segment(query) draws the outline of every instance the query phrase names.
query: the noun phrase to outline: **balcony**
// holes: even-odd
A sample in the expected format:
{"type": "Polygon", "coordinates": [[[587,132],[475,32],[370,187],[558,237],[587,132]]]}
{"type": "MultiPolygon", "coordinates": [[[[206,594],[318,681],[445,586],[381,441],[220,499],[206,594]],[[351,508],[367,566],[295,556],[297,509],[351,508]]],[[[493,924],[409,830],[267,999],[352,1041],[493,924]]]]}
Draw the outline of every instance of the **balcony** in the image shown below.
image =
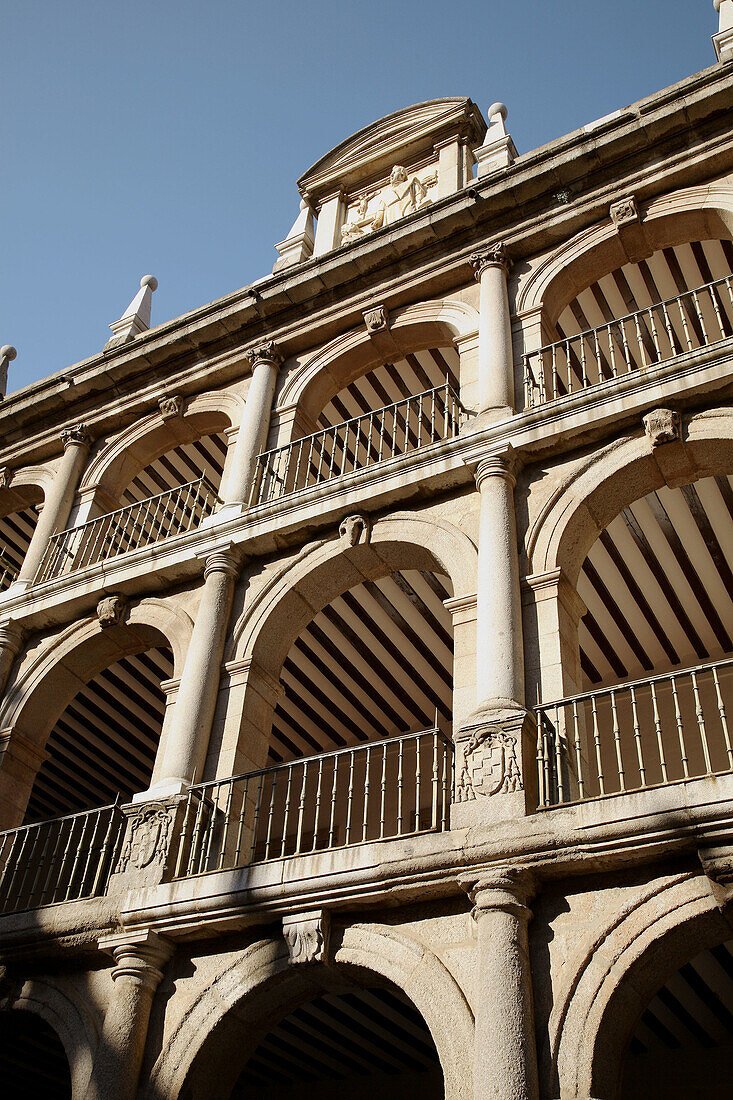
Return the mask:
{"type": "MultiPolygon", "coordinates": [[[[192,786],[174,813],[174,826],[166,861],[166,879],[181,879],[211,871],[233,869],[299,855],[341,849],[369,842],[408,837],[447,830],[453,780],[453,744],[438,728],[300,759],[246,774],[192,786]]],[[[24,826],[0,834],[0,915],[57,903],[104,895],[122,850],[126,819],[117,804],[24,826]]]]}
{"type": "Polygon", "coordinates": [[[196,480],[132,504],[52,536],[33,582],[42,583],[118,557],[123,554],[181,535],[198,527],[202,521],[213,513],[218,502],[217,494],[204,476],[196,480]]]}
{"type": "Polygon", "coordinates": [[[705,776],[720,775],[733,771],[733,748],[729,719],[733,705],[733,657],[544,704],[536,708],[538,737],[537,746],[540,806],[545,808],[676,783],[705,776]]]}
{"type": "Polygon", "coordinates": [[[451,386],[447,383],[441,386],[331,426],[289,444],[260,454],[249,503],[251,507],[271,502],[283,497],[432,444],[457,437],[466,414],[451,386]]]}
{"type": "Polygon", "coordinates": [[[712,346],[733,335],[733,276],[727,276],[595,327],[547,345],[523,356],[523,380],[525,409],[531,409],[579,391],[669,362],[684,354],[712,346]]]}

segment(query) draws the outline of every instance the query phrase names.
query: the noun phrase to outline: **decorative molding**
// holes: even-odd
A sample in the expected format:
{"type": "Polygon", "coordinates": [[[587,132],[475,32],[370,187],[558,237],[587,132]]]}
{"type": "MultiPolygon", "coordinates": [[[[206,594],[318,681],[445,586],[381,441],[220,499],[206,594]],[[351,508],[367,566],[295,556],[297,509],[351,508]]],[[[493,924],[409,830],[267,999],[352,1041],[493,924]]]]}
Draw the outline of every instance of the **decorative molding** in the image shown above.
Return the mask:
{"type": "Polygon", "coordinates": [[[164,421],[175,418],[182,417],[183,413],[183,398],[179,395],[172,395],[159,398],[158,403],[161,415],[164,421]]]}
{"type": "Polygon", "coordinates": [[[247,350],[244,354],[250,365],[253,371],[257,363],[264,362],[276,366],[282,363],[284,357],[280,351],[277,344],[272,340],[268,340],[247,350]]]}
{"type": "Polygon", "coordinates": [[[118,624],[122,621],[127,609],[127,601],[125,597],[119,594],[113,594],[100,599],[97,605],[96,612],[100,627],[104,629],[118,624]]]}
{"type": "Polygon", "coordinates": [[[79,423],[63,430],[59,433],[65,450],[70,445],[90,446],[91,438],[84,423],[79,423]]]}
{"type": "Polygon", "coordinates": [[[470,734],[463,750],[463,762],[456,786],[455,801],[459,803],[473,801],[480,797],[490,797],[496,794],[505,794],[524,790],[516,752],[516,737],[503,731],[499,725],[482,724],[474,727],[466,727],[463,732],[470,734]]]}
{"type": "Polygon", "coordinates": [[[501,267],[507,275],[511,269],[512,265],[506,246],[503,242],[496,242],[481,252],[471,255],[470,262],[473,266],[475,279],[480,282],[483,273],[490,268],[501,267]]]}
{"type": "Polygon", "coordinates": [[[326,960],[328,948],[329,923],[329,913],[323,910],[316,910],[310,912],[284,916],[282,921],[284,938],[288,949],[290,964],[295,965],[311,963],[321,963],[326,960]]]}
{"type": "Polygon", "coordinates": [[[167,858],[171,826],[171,817],[168,809],[153,803],[145,806],[128,819],[125,841],[115,870],[121,874],[129,869],[141,870],[156,862],[161,863],[167,858]]]}
{"type": "Polygon", "coordinates": [[[609,215],[614,225],[618,228],[631,224],[640,222],[640,217],[634,196],[628,196],[610,205],[609,215]]]}
{"type": "Polygon", "coordinates": [[[677,411],[666,408],[657,408],[645,414],[642,418],[645,432],[650,440],[653,449],[668,443],[681,440],[681,420],[680,415],[677,411]]]}
{"type": "Polygon", "coordinates": [[[379,305],[363,311],[363,316],[368,333],[371,334],[383,331],[389,328],[389,315],[384,305],[379,305]]]}
{"type": "Polygon", "coordinates": [[[371,527],[369,517],[359,514],[354,514],[344,518],[339,527],[339,536],[347,545],[352,547],[358,544],[365,544],[369,543],[371,535],[371,527]]]}

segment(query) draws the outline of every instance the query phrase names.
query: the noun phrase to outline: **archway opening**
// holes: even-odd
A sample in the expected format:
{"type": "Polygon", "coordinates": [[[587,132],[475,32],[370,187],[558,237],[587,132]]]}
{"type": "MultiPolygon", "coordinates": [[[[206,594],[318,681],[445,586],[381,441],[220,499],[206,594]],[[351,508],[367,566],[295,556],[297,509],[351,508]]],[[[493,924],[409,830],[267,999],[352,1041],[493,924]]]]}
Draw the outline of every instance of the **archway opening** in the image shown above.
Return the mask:
{"type": "Polygon", "coordinates": [[[733,1063],[733,939],[719,946],[702,951],[673,974],[657,992],[640,1017],[629,1046],[624,1065],[620,1100],[645,1100],[653,1096],[663,1096],[667,1100],[722,1100],[730,1096],[730,1068],[733,1063]]]}
{"type": "Polygon", "coordinates": [[[120,504],[124,506],[151,498],[204,478],[215,494],[219,492],[227,452],[227,439],[223,430],[204,435],[168,448],[151,460],[128,481],[120,495],[120,504]]]}
{"type": "Polygon", "coordinates": [[[32,1096],[42,1096],[46,1100],[71,1100],[72,1092],[70,1067],[61,1041],[55,1031],[45,1020],[34,1013],[18,1010],[0,1012],[0,1077],[4,1094],[9,1097],[32,1096]]]}
{"type": "Polygon", "coordinates": [[[0,521],[0,591],[6,590],[17,578],[37,524],[43,494],[38,487],[28,486],[12,492],[12,503],[8,500],[7,510],[0,521]]]}

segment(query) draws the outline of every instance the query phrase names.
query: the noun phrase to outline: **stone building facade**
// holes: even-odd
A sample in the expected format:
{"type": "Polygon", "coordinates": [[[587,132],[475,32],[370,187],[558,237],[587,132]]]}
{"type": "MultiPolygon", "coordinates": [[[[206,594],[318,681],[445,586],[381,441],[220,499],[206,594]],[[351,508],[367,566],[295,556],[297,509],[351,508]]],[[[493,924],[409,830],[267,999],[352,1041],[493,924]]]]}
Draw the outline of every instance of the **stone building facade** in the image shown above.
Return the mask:
{"type": "Polygon", "coordinates": [[[270,275],[184,317],[150,328],[154,278],[147,276],[101,353],[3,400],[0,484],[2,568],[0,603],[0,1041],[7,1094],[98,1100],[229,1100],[353,1096],[592,1100],[725,1095],[733,1041],[733,210],[733,0],[720,0],[713,67],[535,151],[518,156],[500,103],[483,114],[465,97],[425,102],[382,119],[338,145],[300,178],[301,208],[270,275]]]}

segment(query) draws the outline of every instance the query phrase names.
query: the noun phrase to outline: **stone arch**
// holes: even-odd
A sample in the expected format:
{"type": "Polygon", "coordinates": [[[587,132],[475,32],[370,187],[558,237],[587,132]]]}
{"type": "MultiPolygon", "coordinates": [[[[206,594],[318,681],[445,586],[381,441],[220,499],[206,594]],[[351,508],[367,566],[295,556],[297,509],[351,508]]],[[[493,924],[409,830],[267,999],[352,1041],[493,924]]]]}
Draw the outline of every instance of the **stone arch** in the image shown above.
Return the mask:
{"type": "Polygon", "coordinates": [[[7,472],[7,482],[0,491],[0,516],[6,515],[20,508],[26,507],[38,494],[44,500],[54,480],[54,470],[48,466],[23,467],[22,468],[7,472]]]}
{"type": "MultiPolygon", "coordinates": [[[[278,396],[275,409],[276,414],[297,406],[308,418],[315,420],[323,407],[344,386],[384,362],[384,358],[363,327],[338,336],[305,360],[287,379],[278,396]]],[[[405,307],[390,314],[390,335],[398,349],[406,353],[446,344],[454,344],[459,350],[462,343],[478,336],[478,311],[464,302],[447,299],[438,299],[405,307]]]]}
{"type": "Polygon", "coordinates": [[[448,521],[403,511],[377,521],[372,529],[369,544],[350,547],[340,539],[325,540],[310,544],[292,561],[282,568],[262,590],[236,623],[233,632],[230,657],[252,660],[275,677],[293,641],[315,613],[344,591],[368,578],[376,578],[403,568],[436,570],[450,577],[455,597],[474,594],[476,585],[477,547],[466,533],[448,521]]]}
{"type": "MultiPolygon", "coordinates": [[[[252,1036],[241,1035],[240,1046],[249,1056],[261,1038],[262,1028],[256,1025],[267,1016],[267,1025],[320,987],[317,968],[291,967],[283,940],[266,939],[253,944],[211,978],[181,1014],[153,1068],[145,1095],[151,1100],[169,1100],[187,1093],[182,1091],[196,1069],[203,1047],[233,1009],[239,1021],[252,1024],[252,1036]]],[[[377,974],[402,989],[422,1015],[432,1035],[443,1070],[447,1100],[468,1100],[472,1095],[473,1015],[463,991],[440,959],[424,944],[389,927],[376,924],[359,924],[334,933],[333,966],[377,974]]]]}
{"type": "Polygon", "coordinates": [[[0,1012],[25,1011],[41,1017],[57,1034],[65,1051],[71,1073],[72,1097],[83,1097],[91,1075],[94,1054],[101,1029],[101,1021],[97,1020],[90,1006],[80,998],[76,992],[65,989],[46,978],[35,978],[24,983],[18,993],[0,1001],[0,1012]]]}
{"type": "MultiPolygon", "coordinates": [[[[648,439],[641,431],[621,437],[585,457],[562,480],[545,504],[529,529],[526,541],[527,572],[531,574],[544,574],[560,567],[574,585],[590,548],[602,530],[629,504],[666,484],[648,439]]],[[[684,442],[690,463],[690,482],[704,477],[733,472],[733,407],[721,407],[694,414],[683,427],[684,442]]]]}
{"type": "Polygon", "coordinates": [[[192,441],[212,432],[238,428],[245,403],[238,394],[227,391],[219,393],[205,393],[184,401],[184,416],[164,419],[160,410],[136,421],[117,435],[93,457],[86,467],[79,488],[79,492],[97,487],[115,501],[132,478],[149,463],[172,446],[192,441]]]}
{"type": "MultiPolygon", "coordinates": [[[[608,219],[583,231],[562,244],[521,282],[516,299],[515,313],[520,314],[542,307],[548,322],[554,323],[567,303],[579,292],[605,274],[625,264],[628,260],[615,225],[608,219]]],[[[641,205],[641,224],[651,251],[694,240],[713,239],[733,239],[733,189],[720,185],[700,185],[658,198],[641,205]]]]}
{"type": "Polygon", "coordinates": [[[186,612],[167,601],[155,598],[146,598],[128,608],[122,624],[103,629],[96,617],[87,617],[63,629],[49,641],[42,639],[28,649],[19,662],[0,706],[0,728],[17,730],[36,746],[42,747],[57,718],[80,688],[110,664],[124,656],[142,651],[151,646],[163,644],[172,648],[174,659],[174,676],[180,676],[194,623],[186,612]],[[55,706],[48,707],[51,698],[55,706]]]}
{"type": "Polygon", "coordinates": [[[581,963],[575,967],[562,996],[557,998],[550,1021],[553,1083],[561,1096],[593,1097],[599,1100],[617,1100],[625,1054],[639,1018],[656,991],[681,966],[700,951],[730,938],[730,928],[716,904],[707,877],[689,872],[654,884],[641,898],[625,907],[596,937],[593,943],[585,943],[581,963]]]}

